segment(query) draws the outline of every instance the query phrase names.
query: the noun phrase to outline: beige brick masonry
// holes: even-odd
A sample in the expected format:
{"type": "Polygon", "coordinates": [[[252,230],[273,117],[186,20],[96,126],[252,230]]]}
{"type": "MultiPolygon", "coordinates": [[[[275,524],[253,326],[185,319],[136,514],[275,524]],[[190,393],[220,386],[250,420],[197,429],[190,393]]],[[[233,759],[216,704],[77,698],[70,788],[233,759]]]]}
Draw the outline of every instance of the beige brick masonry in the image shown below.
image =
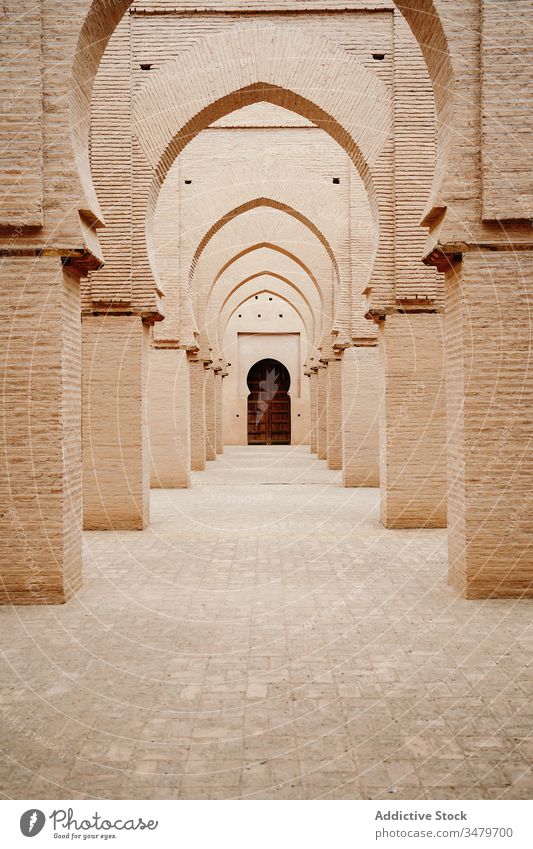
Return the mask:
{"type": "Polygon", "coordinates": [[[85,316],[83,322],[83,379],[82,383],[83,443],[83,483],[84,527],[88,529],[142,529],[149,523],[149,479],[150,471],[147,439],[146,380],[148,367],[149,331],[138,316],[85,316]]]}
{"type": "Polygon", "coordinates": [[[444,354],[444,322],[442,316],[435,314],[396,314],[381,323],[380,340],[384,385],[380,416],[381,425],[380,450],[381,519],[388,528],[429,527],[446,527],[447,482],[446,477],[446,424],[444,354]]]}

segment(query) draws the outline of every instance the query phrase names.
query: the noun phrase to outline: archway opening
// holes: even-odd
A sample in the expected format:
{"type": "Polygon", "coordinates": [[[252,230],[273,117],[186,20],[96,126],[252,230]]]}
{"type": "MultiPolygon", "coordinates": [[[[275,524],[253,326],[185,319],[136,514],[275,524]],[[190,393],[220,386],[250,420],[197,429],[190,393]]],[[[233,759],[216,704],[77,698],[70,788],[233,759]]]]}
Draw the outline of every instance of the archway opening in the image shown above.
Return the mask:
{"type": "Polygon", "coordinates": [[[291,400],[288,391],[290,387],[290,376],[286,367],[278,360],[267,358],[259,361],[252,366],[248,373],[247,382],[250,393],[248,397],[248,445],[291,445],[291,400]]]}

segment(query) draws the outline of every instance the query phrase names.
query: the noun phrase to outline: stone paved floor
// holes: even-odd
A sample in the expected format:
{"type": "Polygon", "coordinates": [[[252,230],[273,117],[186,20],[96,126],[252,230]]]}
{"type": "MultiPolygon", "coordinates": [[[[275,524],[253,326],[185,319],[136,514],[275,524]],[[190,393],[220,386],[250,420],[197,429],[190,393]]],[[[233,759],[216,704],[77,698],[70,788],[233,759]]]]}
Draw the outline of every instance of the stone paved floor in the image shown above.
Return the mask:
{"type": "Polygon", "coordinates": [[[85,586],[76,599],[63,607],[1,609],[1,794],[17,798],[530,798],[533,791],[532,762],[532,602],[466,602],[447,586],[444,531],[387,531],[378,524],[378,490],[341,488],[339,478],[302,448],[231,448],[195,480],[192,490],[152,492],[153,522],[146,532],[86,533],[85,586]]]}

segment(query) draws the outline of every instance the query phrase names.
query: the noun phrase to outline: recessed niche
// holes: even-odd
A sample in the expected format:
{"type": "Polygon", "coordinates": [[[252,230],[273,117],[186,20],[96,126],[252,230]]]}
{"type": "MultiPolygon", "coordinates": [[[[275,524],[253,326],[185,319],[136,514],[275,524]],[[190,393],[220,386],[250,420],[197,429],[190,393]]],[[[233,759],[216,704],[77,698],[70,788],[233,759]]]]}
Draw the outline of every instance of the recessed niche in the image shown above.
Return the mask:
{"type": "Polygon", "coordinates": [[[385,56],[385,54],[383,53],[373,53],[372,56],[373,59],[379,61],[384,60],[385,56]]]}
{"type": "Polygon", "coordinates": [[[140,63],[140,66],[141,70],[146,71],[148,71],[152,69],[153,65],[150,63],[140,63]]]}
{"type": "Polygon", "coordinates": [[[333,177],[332,180],[333,184],[337,185],[340,184],[340,178],[336,177],[333,177]]]}
{"type": "Polygon", "coordinates": [[[190,179],[185,179],[184,181],[186,185],[188,185],[192,184],[192,180],[190,179]]]}

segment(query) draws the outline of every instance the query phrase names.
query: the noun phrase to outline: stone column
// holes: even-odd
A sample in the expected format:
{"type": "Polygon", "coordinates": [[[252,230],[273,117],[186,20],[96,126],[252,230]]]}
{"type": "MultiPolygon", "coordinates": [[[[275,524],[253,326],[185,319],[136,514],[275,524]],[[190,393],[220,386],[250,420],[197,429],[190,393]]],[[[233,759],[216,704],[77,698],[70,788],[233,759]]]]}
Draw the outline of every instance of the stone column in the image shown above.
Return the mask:
{"type": "Polygon", "coordinates": [[[317,371],[317,417],[316,421],[317,443],[317,453],[318,459],[327,459],[327,392],[328,388],[327,367],[321,364],[317,371]]]}
{"type": "Polygon", "coordinates": [[[205,375],[204,405],[206,449],[206,460],[212,460],[216,459],[216,411],[215,407],[216,403],[215,392],[215,373],[213,367],[207,367],[205,375]]]}
{"type": "Polygon", "coordinates": [[[83,317],[82,376],[83,492],[84,528],[101,530],[142,529],[149,523],[149,499],[150,461],[148,442],[146,392],[149,346],[149,329],[138,315],[88,315],[83,317]]]}
{"type": "Polygon", "coordinates": [[[446,527],[447,484],[446,463],[446,422],[444,360],[444,319],[436,313],[389,315],[380,325],[380,347],[384,380],[384,391],[380,417],[380,456],[381,522],[390,528],[446,527]]]}
{"type": "Polygon", "coordinates": [[[383,384],[377,339],[375,344],[348,348],[344,352],[342,367],[343,386],[342,390],[343,450],[343,482],[345,487],[379,487],[379,414],[383,384]]]}
{"type": "Polygon", "coordinates": [[[318,380],[316,368],[311,368],[309,372],[310,390],[310,449],[311,453],[317,453],[317,386],[318,380]]]}
{"type": "Polygon", "coordinates": [[[80,311],[79,278],[57,258],[6,257],[1,260],[0,268],[3,284],[0,290],[1,423],[3,442],[0,465],[0,602],[18,604],[63,603],[81,587],[81,536],[82,524],[80,414],[80,311]]]}
{"type": "Polygon", "coordinates": [[[327,403],[326,407],[327,429],[327,456],[328,468],[332,470],[342,470],[342,369],[343,363],[340,355],[337,357],[328,359],[327,373],[327,403]]]}
{"type": "Polygon", "coordinates": [[[176,347],[162,348],[152,347],[150,351],[148,381],[148,411],[151,470],[150,484],[154,488],[181,488],[190,486],[190,397],[189,374],[186,352],[176,347]]]}
{"type": "Polygon", "coordinates": [[[216,454],[222,454],[224,450],[223,439],[223,418],[223,380],[226,373],[224,372],[222,368],[217,368],[215,371],[215,421],[216,443],[216,454]]]}
{"type": "Polygon", "coordinates": [[[468,598],[533,596],[533,496],[531,485],[533,470],[533,354],[531,344],[531,305],[533,294],[533,250],[488,252],[481,250],[466,253],[446,274],[447,366],[447,389],[449,452],[449,581],[468,598]]]}
{"type": "Polygon", "coordinates": [[[206,369],[203,359],[196,359],[194,353],[188,355],[190,384],[190,423],[191,445],[191,470],[196,471],[201,471],[205,469],[206,455],[206,436],[204,402],[206,369]]]}

